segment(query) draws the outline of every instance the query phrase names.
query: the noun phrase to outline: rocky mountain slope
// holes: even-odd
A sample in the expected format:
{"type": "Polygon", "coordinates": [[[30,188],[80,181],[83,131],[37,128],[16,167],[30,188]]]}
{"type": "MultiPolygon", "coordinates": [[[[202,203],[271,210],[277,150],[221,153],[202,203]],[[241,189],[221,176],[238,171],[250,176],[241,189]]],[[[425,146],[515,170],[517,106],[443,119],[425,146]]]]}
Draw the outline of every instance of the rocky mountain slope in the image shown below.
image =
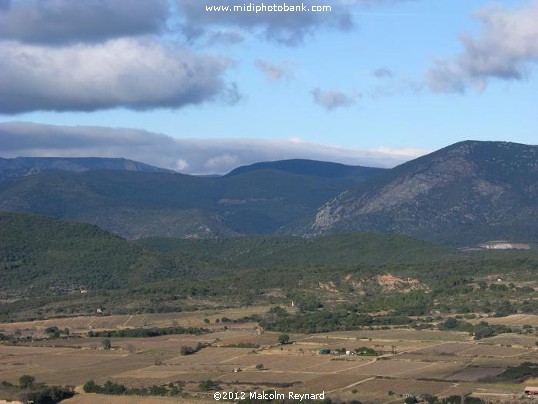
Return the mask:
{"type": "Polygon", "coordinates": [[[534,242],[538,241],[538,146],[534,146],[503,142],[487,142],[467,141],[453,145],[399,166],[358,186],[341,194],[321,207],[307,227],[301,229],[301,233],[320,234],[336,232],[379,232],[404,234],[424,239],[457,245],[463,245],[491,240],[504,240],[534,242]]]}

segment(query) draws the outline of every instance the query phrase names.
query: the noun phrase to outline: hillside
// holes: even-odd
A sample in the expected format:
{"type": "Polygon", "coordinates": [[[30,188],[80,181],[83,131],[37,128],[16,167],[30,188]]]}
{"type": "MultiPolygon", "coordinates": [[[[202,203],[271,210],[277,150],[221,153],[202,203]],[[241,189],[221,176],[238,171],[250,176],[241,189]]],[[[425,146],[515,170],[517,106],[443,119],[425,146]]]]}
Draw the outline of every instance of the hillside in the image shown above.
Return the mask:
{"type": "Polygon", "coordinates": [[[537,243],[538,236],[538,147],[504,142],[480,142],[468,141],[453,145],[399,166],[336,197],[320,208],[308,228],[303,228],[302,232],[321,234],[352,231],[396,233],[456,245],[464,245],[493,240],[503,240],[537,243]]]}
{"type": "Polygon", "coordinates": [[[0,213],[0,276],[1,280],[0,291],[9,295],[21,293],[31,295],[64,294],[85,288],[98,289],[114,289],[123,288],[158,279],[186,276],[195,277],[194,270],[201,271],[205,268],[202,263],[185,254],[175,254],[174,259],[168,259],[161,254],[130,243],[93,225],[72,222],[31,214],[0,213]]]}
{"type": "Polygon", "coordinates": [[[508,306],[509,314],[519,310],[530,312],[537,310],[528,293],[521,288],[527,280],[535,281],[538,268],[538,258],[535,252],[487,251],[464,252],[401,236],[377,234],[338,234],[307,239],[292,237],[257,236],[196,240],[158,238],[127,241],[91,225],[23,213],[0,213],[0,317],[3,321],[73,314],[95,314],[96,307],[105,307],[109,313],[146,313],[194,310],[204,307],[247,305],[255,303],[281,304],[293,299],[301,307],[316,310],[321,301],[328,304],[327,316],[332,316],[330,306],[344,301],[358,303],[363,310],[396,310],[407,315],[422,314],[434,306],[450,312],[455,306],[464,309],[479,304],[485,310],[507,310],[505,303],[515,297],[520,303],[508,306]],[[500,285],[508,291],[501,295],[491,288],[481,286],[471,302],[468,294],[470,285],[475,289],[478,278],[491,281],[492,276],[517,280],[519,286],[500,285]]]}
{"type": "Polygon", "coordinates": [[[77,157],[30,157],[0,158],[0,181],[5,179],[22,177],[35,174],[41,172],[53,170],[61,170],[73,172],[79,172],[98,169],[143,172],[173,172],[170,170],[156,167],[135,161],[121,158],[107,158],[87,157],[83,158],[77,157]]]}
{"type": "Polygon", "coordinates": [[[445,259],[452,260],[457,252],[405,237],[388,235],[338,235],[309,239],[290,237],[261,236],[226,238],[207,240],[166,239],[158,238],[130,242],[92,225],[73,222],[26,213],[0,213],[0,276],[2,280],[0,291],[13,293],[24,289],[26,294],[66,294],[83,288],[96,289],[123,289],[143,285],[149,282],[178,279],[184,281],[213,278],[227,272],[273,270],[289,270],[293,268],[304,272],[304,276],[316,276],[308,268],[330,268],[334,270],[352,269],[358,266],[370,266],[375,269],[381,265],[428,262],[445,259]]]}
{"type": "MultiPolygon", "coordinates": [[[[172,173],[150,172],[135,172],[112,170],[90,170],[77,173],[66,171],[48,171],[21,178],[0,181],[0,210],[32,212],[50,216],[92,223],[127,238],[140,238],[152,236],[205,238],[251,234],[269,234],[277,232],[282,228],[314,213],[317,207],[344,190],[377,173],[376,169],[361,168],[344,176],[301,175],[286,171],[262,167],[238,174],[222,177],[202,177],[172,173]]],[[[310,166],[316,166],[319,162],[309,162],[310,166]]]]}

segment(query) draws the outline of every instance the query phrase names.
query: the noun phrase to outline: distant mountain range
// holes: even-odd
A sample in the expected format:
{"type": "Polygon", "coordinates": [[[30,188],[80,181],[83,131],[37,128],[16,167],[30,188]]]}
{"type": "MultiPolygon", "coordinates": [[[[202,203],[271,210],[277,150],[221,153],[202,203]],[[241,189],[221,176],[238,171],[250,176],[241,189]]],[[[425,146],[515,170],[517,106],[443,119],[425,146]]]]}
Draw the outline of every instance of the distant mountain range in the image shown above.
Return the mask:
{"type": "Polygon", "coordinates": [[[376,232],[404,234],[433,241],[458,245],[481,242],[487,240],[538,241],[538,147],[512,143],[466,141],[445,148],[401,165],[341,194],[321,207],[309,226],[301,229],[299,233],[325,234],[335,232],[376,232]]]}
{"type": "MultiPolygon", "coordinates": [[[[340,164],[299,160],[263,164],[239,169],[224,177],[204,177],[165,172],[127,171],[132,165],[121,166],[108,161],[109,167],[115,166],[115,170],[77,170],[82,165],[73,160],[66,170],[43,171],[32,175],[0,181],[0,210],[31,212],[62,218],[92,223],[127,238],[140,238],[154,236],[205,238],[251,234],[272,234],[313,215],[318,207],[343,191],[385,170],[381,169],[345,166],[340,164]]],[[[100,169],[109,159],[101,159],[100,169]]]]}
{"type": "Polygon", "coordinates": [[[366,232],[395,233],[446,244],[464,246],[495,240],[536,244],[538,239],[538,146],[501,142],[484,142],[468,141],[456,144],[388,170],[305,160],[290,160],[260,163],[238,168],[222,177],[204,177],[179,174],[123,159],[52,159],[46,164],[38,158],[32,167],[31,160],[21,159],[17,164],[24,168],[15,169],[13,159],[0,159],[0,210],[31,212],[95,224],[124,237],[136,239],[153,236],[192,238],[210,238],[254,234],[286,234],[306,236],[346,232],[366,232]]]}
{"type": "Polygon", "coordinates": [[[156,167],[135,161],[121,158],[103,158],[91,157],[81,158],[59,157],[30,157],[0,158],[0,180],[22,177],[35,174],[41,172],[53,170],[61,170],[73,172],[79,172],[98,169],[144,172],[172,172],[174,171],[156,167]]]}

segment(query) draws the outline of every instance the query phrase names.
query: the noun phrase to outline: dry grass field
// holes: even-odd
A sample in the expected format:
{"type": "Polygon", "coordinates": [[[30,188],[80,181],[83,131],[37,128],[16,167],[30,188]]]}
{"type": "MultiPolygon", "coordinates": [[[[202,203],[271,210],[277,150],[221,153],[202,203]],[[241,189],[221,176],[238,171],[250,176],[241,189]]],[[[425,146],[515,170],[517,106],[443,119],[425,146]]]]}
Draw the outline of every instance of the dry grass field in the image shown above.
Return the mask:
{"type": "MultiPolygon", "coordinates": [[[[211,392],[202,392],[199,385],[202,380],[213,380],[225,391],[275,390],[283,392],[319,393],[323,391],[332,398],[355,399],[368,403],[401,402],[403,394],[428,394],[440,396],[474,393],[484,396],[499,397],[521,394],[524,386],[515,384],[484,383],[481,379],[499,374],[509,366],[516,366],[526,360],[538,361],[538,349],[535,336],[510,334],[474,341],[466,333],[401,329],[348,331],[309,335],[291,334],[291,344],[278,344],[278,333],[265,332],[258,336],[255,323],[216,325],[213,319],[225,317],[236,318],[245,317],[245,311],[237,310],[232,311],[100,317],[64,319],[22,323],[0,324],[0,331],[42,334],[44,329],[53,325],[71,328],[71,338],[30,342],[16,345],[0,344],[0,381],[16,383],[21,375],[29,374],[42,383],[77,386],[79,393],[83,384],[92,379],[101,385],[108,380],[131,387],[145,387],[180,382],[186,396],[175,398],[112,397],[93,394],[79,394],[67,402],[77,404],[93,403],[192,402],[214,402],[211,392]],[[101,338],[89,338],[86,333],[91,325],[93,330],[146,326],[169,326],[173,324],[209,327],[213,331],[203,335],[169,335],[150,338],[111,338],[112,350],[101,349],[101,338]],[[382,356],[368,357],[333,353],[322,355],[319,349],[353,349],[366,347],[385,352],[382,356]],[[182,356],[180,352],[182,346],[195,347],[198,343],[208,346],[191,355],[182,356]],[[210,325],[203,321],[210,317],[210,325]]],[[[263,312],[266,308],[248,308],[249,314],[263,312]]]]}
{"type": "Polygon", "coordinates": [[[538,315],[526,314],[515,314],[510,316],[502,317],[489,317],[485,319],[475,320],[469,322],[477,323],[484,320],[491,324],[495,324],[511,326],[519,326],[530,325],[534,327],[538,327],[538,315]]]}

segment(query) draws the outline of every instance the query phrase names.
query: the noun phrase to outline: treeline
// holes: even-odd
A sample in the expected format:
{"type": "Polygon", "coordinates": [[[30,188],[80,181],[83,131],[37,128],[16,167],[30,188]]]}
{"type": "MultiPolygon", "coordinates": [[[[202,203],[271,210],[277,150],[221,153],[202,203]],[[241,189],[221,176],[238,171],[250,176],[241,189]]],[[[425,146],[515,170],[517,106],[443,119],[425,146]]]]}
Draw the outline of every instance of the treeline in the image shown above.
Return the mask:
{"type": "Polygon", "coordinates": [[[38,389],[39,390],[22,393],[20,398],[24,402],[36,404],[54,404],[59,402],[73,397],[75,393],[72,389],[64,387],[54,386],[43,386],[38,389]]]}
{"type": "Polygon", "coordinates": [[[91,331],[87,332],[89,337],[100,337],[109,338],[113,337],[124,338],[143,338],[160,336],[165,335],[179,335],[183,334],[198,335],[206,334],[211,332],[208,328],[172,326],[174,327],[156,328],[158,327],[146,328],[135,328],[115,330],[91,331]]]}
{"type": "Polygon", "coordinates": [[[12,401],[13,396],[17,397],[19,401],[26,403],[43,404],[54,404],[66,399],[72,398],[75,394],[73,389],[69,387],[55,386],[47,386],[41,383],[37,383],[35,377],[26,374],[19,377],[19,381],[18,386],[4,380],[1,384],[0,390],[2,393],[4,398],[8,397],[7,402],[12,401]]]}
{"type": "Polygon", "coordinates": [[[110,395],[126,395],[149,396],[178,396],[181,392],[181,385],[172,383],[165,385],[153,385],[149,387],[129,388],[122,384],[113,383],[109,380],[103,385],[98,385],[92,379],[84,384],[83,389],[85,393],[94,393],[110,395]]]}
{"type": "Polygon", "coordinates": [[[488,324],[485,320],[475,325],[468,322],[451,317],[450,317],[437,327],[441,330],[449,330],[467,332],[473,335],[474,339],[477,340],[494,336],[503,333],[511,333],[513,328],[503,325],[488,324]]]}
{"type": "Polygon", "coordinates": [[[310,312],[304,312],[293,315],[289,314],[283,309],[275,308],[271,310],[272,316],[269,316],[260,323],[265,329],[283,332],[317,333],[324,332],[353,330],[362,327],[378,326],[409,325],[413,323],[413,320],[405,316],[395,316],[391,315],[379,316],[373,316],[362,313],[359,307],[348,305],[342,305],[326,310],[318,310],[310,312]]]}

